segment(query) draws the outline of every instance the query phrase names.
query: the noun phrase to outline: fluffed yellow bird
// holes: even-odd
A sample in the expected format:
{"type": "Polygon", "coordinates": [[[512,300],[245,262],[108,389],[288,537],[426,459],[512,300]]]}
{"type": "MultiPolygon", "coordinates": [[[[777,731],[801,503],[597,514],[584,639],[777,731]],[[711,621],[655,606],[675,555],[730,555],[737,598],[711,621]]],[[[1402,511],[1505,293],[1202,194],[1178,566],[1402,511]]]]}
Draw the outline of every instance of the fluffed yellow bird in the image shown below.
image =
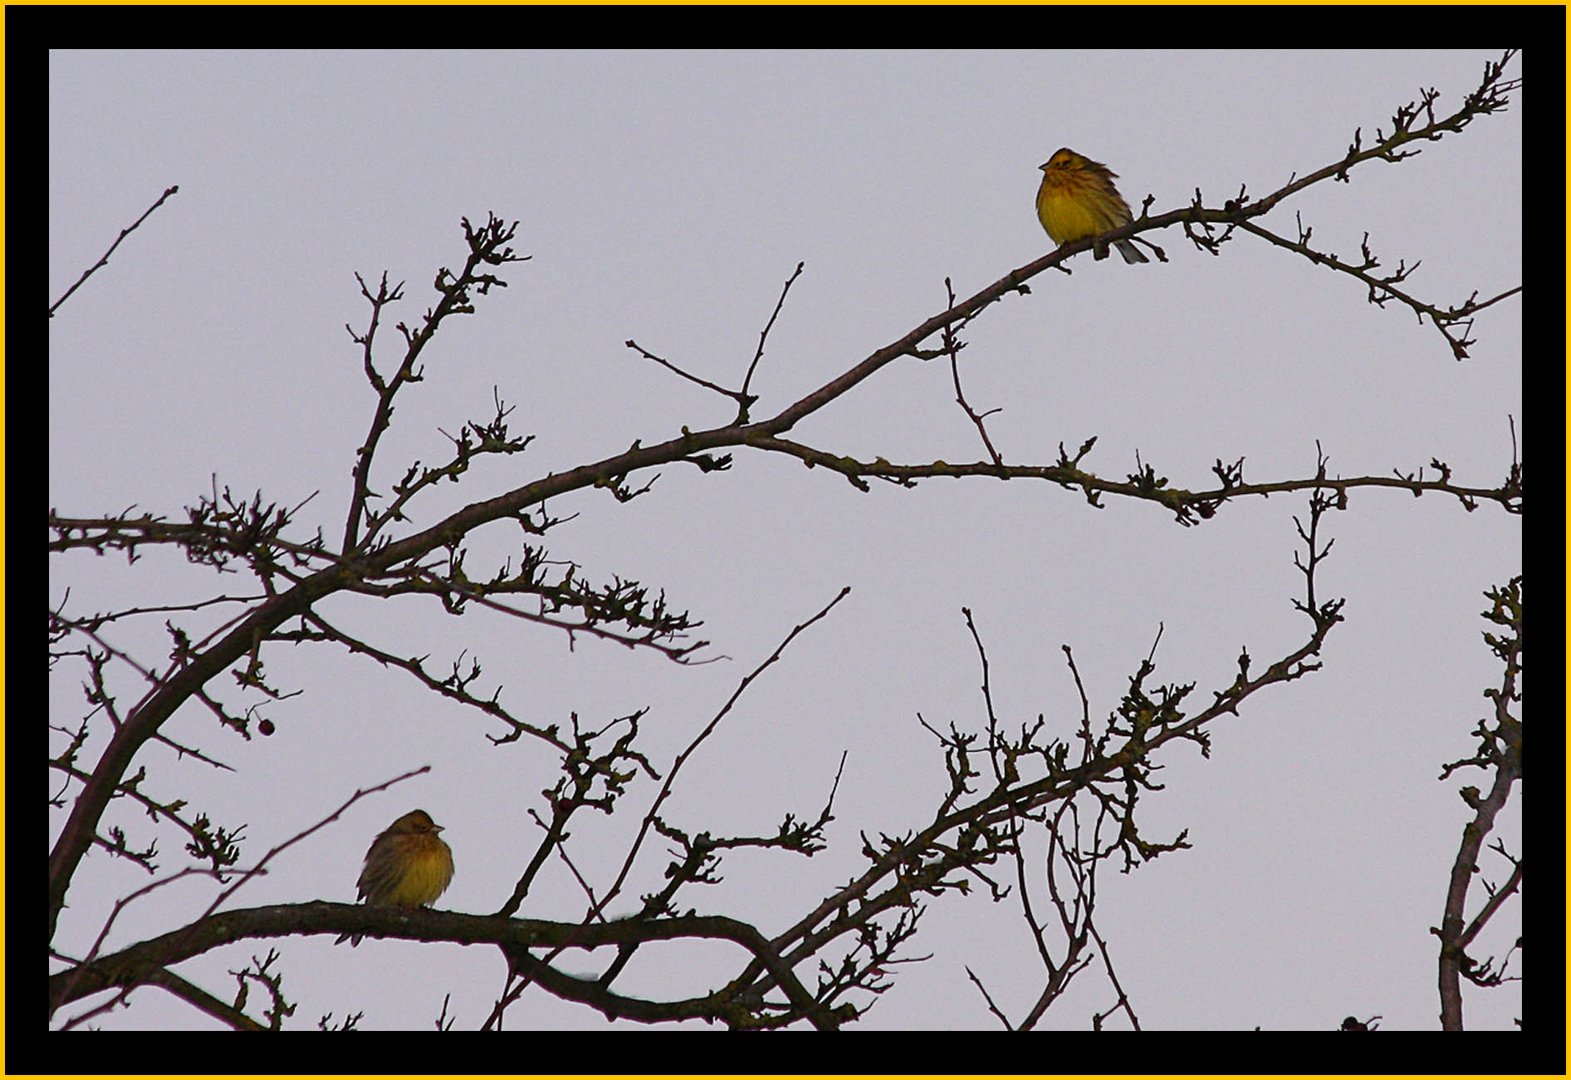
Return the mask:
{"type": "MultiPolygon", "coordinates": [[[[1036,200],[1037,216],[1050,238],[1060,246],[1073,241],[1088,238],[1129,223],[1133,220],[1131,209],[1112,183],[1117,176],[1104,165],[1066,148],[1060,148],[1040,167],[1044,175],[1036,200]]],[[[1120,239],[1114,245],[1127,263],[1148,263],[1150,259],[1129,239],[1120,239]]],[[[1105,259],[1107,252],[1104,245],[1094,248],[1094,259],[1105,259]]]]}
{"type": "MultiPolygon", "coordinates": [[[[447,888],[455,872],[451,849],[438,835],[443,831],[424,810],[416,810],[402,816],[375,838],[367,852],[357,884],[359,901],[369,905],[417,908],[431,905],[447,888]]],[[[354,946],[359,944],[361,935],[343,934],[336,943],[349,939],[354,946]]]]}

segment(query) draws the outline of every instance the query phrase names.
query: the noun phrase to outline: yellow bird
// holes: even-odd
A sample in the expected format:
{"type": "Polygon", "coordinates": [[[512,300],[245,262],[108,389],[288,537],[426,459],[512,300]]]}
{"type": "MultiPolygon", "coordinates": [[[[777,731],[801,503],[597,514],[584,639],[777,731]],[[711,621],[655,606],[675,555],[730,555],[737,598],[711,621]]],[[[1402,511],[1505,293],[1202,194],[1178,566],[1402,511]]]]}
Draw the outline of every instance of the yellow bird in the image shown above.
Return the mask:
{"type": "MultiPolygon", "coordinates": [[[[1050,238],[1060,246],[1073,241],[1088,238],[1129,223],[1134,219],[1130,208],[1113,183],[1116,175],[1103,164],[1089,159],[1067,148],[1060,148],[1040,167],[1044,175],[1036,198],[1037,216],[1050,238]]],[[[1114,245],[1127,263],[1148,263],[1149,259],[1128,239],[1120,239],[1114,245]]],[[[1107,256],[1105,245],[1094,248],[1094,258],[1100,260],[1107,256]]]]}
{"type": "MultiPolygon", "coordinates": [[[[375,838],[367,852],[357,884],[359,901],[371,905],[416,908],[430,905],[447,889],[455,872],[451,849],[438,835],[443,831],[424,810],[416,810],[402,816],[375,838]]],[[[362,935],[345,934],[336,939],[338,944],[349,938],[354,946],[359,944],[362,935]]]]}

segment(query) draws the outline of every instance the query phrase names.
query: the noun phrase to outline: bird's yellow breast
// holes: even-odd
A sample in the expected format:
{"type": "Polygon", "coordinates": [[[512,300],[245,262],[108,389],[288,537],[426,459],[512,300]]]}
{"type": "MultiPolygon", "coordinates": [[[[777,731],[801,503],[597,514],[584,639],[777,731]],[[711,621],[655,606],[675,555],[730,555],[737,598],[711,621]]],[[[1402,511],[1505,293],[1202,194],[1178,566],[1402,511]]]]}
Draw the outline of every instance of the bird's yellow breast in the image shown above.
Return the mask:
{"type": "Polygon", "coordinates": [[[1111,226],[1107,221],[1107,216],[1086,193],[1055,182],[1050,175],[1043,182],[1037,198],[1037,209],[1040,222],[1052,240],[1059,245],[1099,234],[1111,226]]]}
{"type": "Polygon", "coordinates": [[[406,852],[402,862],[402,875],[383,900],[387,904],[414,907],[430,905],[446,890],[453,876],[454,866],[450,851],[444,842],[433,836],[425,838],[414,850],[406,852]]]}

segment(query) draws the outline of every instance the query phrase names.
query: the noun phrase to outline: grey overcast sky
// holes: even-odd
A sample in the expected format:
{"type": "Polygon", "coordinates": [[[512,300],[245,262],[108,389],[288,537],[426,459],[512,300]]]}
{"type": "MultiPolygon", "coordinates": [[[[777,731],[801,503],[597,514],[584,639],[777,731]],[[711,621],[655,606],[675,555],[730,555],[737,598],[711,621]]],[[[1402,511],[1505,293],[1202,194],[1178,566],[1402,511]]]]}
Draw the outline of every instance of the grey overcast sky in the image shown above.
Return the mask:
{"type": "MultiPolygon", "coordinates": [[[[435,340],[380,452],[384,492],[412,461],[444,461],[450,433],[503,397],[529,453],[480,467],[416,507],[412,529],[537,477],[731,418],[726,403],[631,353],[627,338],[708,379],[738,384],[786,278],[804,261],[755,378],[758,416],[785,406],[945,307],[944,278],[964,297],[1051,248],[1032,211],[1040,164],[1065,144],[1112,166],[1128,201],[1153,213],[1267,191],[1336,160],[1431,85],[1451,112],[1500,48],[1432,52],[55,52],[50,61],[49,289],[53,300],[171,183],[181,189],[50,322],[50,506],[75,517],[136,509],[175,518],[214,484],[301,509],[299,535],[340,535],[352,464],[374,402],[347,330],[367,321],[354,272],[408,282],[394,320],[416,321],[433,301],[433,274],[464,259],[460,217],[517,219],[521,263],[435,340]]],[[[743,452],[728,473],[665,468],[650,493],[624,506],[594,491],[549,508],[578,518],[547,537],[553,557],[646,582],[701,620],[716,663],[689,667],[477,613],[455,620],[431,604],[335,600],[327,614],[398,653],[477,657],[510,706],[536,723],[599,722],[646,707],[647,753],[669,761],[789,630],[850,585],[852,594],[759,680],[692,764],[669,812],[684,828],[756,834],[819,808],[848,753],[825,853],[732,858],[720,887],[683,893],[686,904],[779,930],[860,869],[861,834],[900,833],[924,823],[945,784],[940,750],[921,724],[982,726],[978,663],[960,609],[969,606],[986,645],[999,715],[1070,736],[1081,706],[1060,646],[1071,645],[1096,719],[1107,716],[1161,630],[1155,681],[1198,684],[1197,700],[1232,682],[1241,646],[1265,664],[1307,637],[1294,561],[1303,496],[1236,501],[1194,529],[1150,503],[1085,497],[1037,481],[945,480],[860,493],[831,472],[743,452]]],[[[1147,1029],[1331,1029],[1345,1015],[1381,1015],[1384,1029],[1436,1028],[1434,936],[1466,809],[1441,764],[1471,755],[1499,666],[1482,642],[1484,591],[1521,572],[1521,523],[1496,505],[1364,489],[1326,523],[1335,544],[1318,589],[1348,601],[1315,675],[1264,692],[1214,728],[1211,757],[1179,746],[1142,809],[1144,834],[1193,846],[1101,883],[1099,929],[1147,1029]]],[[[1484,311],[1467,362],[1405,308],[1371,306],[1358,283],[1242,234],[1213,258],[1172,229],[1150,235],[1171,261],[1135,267],[1082,255],[986,311],[967,332],[965,387],[1007,461],[1043,464],[1097,436],[1085,468],[1119,480],[1145,462],[1183,489],[1213,487],[1212,463],[1243,458],[1251,482],[1312,476],[1319,442],[1335,476],[1389,475],[1445,460],[1463,485],[1497,486],[1521,431],[1521,299],[1484,311]]],[[[278,733],[243,743],[191,708],[170,731],[236,770],[222,775],[149,747],[145,789],[246,829],[249,859],[324,816],[353,792],[425,763],[432,772],[360,803],[238,893],[232,906],[352,898],[361,856],[374,833],[418,805],[448,829],[458,874],[438,907],[485,914],[501,906],[532,847],[553,757],[530,745],[491,746],[498,729],[366,661],[305,646],[264,656],[273,683],[302,693],[265,708],[278,733]]],[[[1397,165],[1373,163],[1284,203],[1263,224],[1353,258],[1365,233],[1384,270],[1423,261],[1408,286],[1440,306],[1521,284],[1522,92],[1509,108],[1397,165]]],[[[276,946],[300,1028],[362,1009],[366,1028],[429,1027],[444,1004],[460,1029],[482,1023],[502,981],[496,950],[300,936],[221,949],[179,970],[222,998],[234,992],[227,971],[276,946]]],[[[976,894],[933,901],[907,964],[858,1027],[995,1028],[966,968],[1017,1018],[1037,995],[1042,974],[1016,906],[976,894]]],[[[836,453],[914,463],[985,458],[941,362],[895,362],[792,434],[836,453]]],[[[167,552],[137,562],[78,554],[51,563],[49,597],[81,611],[188,601],[250,583],[216,580],[167,552]]],[[[79,873],[56,945],[80,956],[141,871],[94,852],[79,873]]],[[[124,912],[105,945],[114,949],[179,925],[211,901],[212,883],[189,878],[124,912]]],[[[735,956],[669,950],[630,969],[626,993],[707,989],[735,956]]],[[[604,881],[652,794],[646,783],[613,819],[582,822],[570,844],[581,870],[604,881]]],[[[145,989],[104,1028],[201,1028],[213,1022],[145,989]]],[[[1048,1015],[1046,1027],[1084,1030],[1116,995],[1094,969],[1048,1015]]],[[[510,1028],[605,1027],[598,1017],[535,992],[509,1013],[510,1028]]],[[[1507,1030],[1523,1008],[1518,984],[1466,999],[1470,1028],[1507,1030]]],[[[558,866],[522,914],[576,919],[583,897],[558,866]]],[[[79,671],[52,682],[51,724],[71,728],[83,712],[79,671]]],[[[156,618],[114,640],[154,667],[169,653],[156,618]]],[[[165,874],[184,865],[180,842],[122,808],[133,842],[159,838],[165,874]]],[[[517,530],[475,536],[470,571],[510,554],[517,530]]],[[[1516,905],[1480,952],[1499,955],[1520,930],[1516,905]]],[[[666,854],[648,849],[639,889],[655,888],[666,854]]],[[[397,334],[383,327],[381,363],[397,363],[397,334]]],[[[1517,803],[1502,834],[1519,851],[1517,803]]]]}

